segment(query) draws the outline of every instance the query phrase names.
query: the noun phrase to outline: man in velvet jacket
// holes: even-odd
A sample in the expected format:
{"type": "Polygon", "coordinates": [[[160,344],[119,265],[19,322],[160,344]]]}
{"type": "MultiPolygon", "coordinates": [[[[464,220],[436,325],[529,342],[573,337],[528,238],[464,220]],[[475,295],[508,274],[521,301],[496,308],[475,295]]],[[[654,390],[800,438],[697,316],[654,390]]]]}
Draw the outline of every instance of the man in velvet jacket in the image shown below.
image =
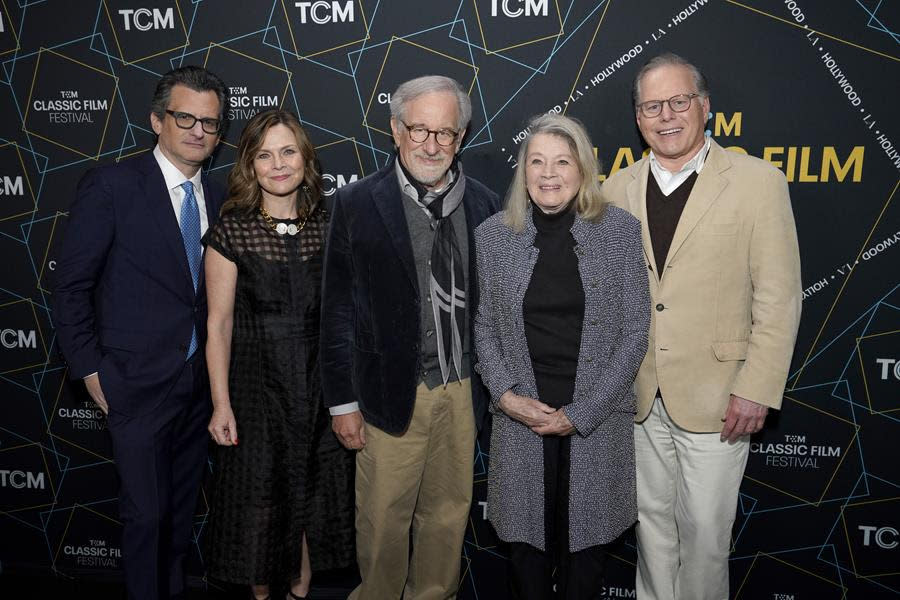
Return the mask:
{"type": "Polygon", "coordinates": [[[321,358],[325,402],[333,416],[333,429],[344,446],[358,450],[356,481],[357,552],[362,582],[349,598],[375,600],[454,597],[458,584],[461,549],[471,498],[475,435],[486,409],[487,393],[471,368],[473,351],[471,321],[477,302],[474,229],[499,208],[497,195],[464,174],[456,156],[471,115],[470,99],[455,80],[430,75],[401,84],[391,99],[391,126],[398,153],[382,170],[337,191],[326,252],[323,288],[321,358]],[[410,527],[413,540],[412,556],[408,555],[410,527]]]}
{"type": "Polygon", "coordinates": [[[218,143],[226,90],[220,78],[199,67],[182,67],[166,74],[158,82],[149,120],[159,140],[153,151],[89,171],[80,182],[70,212],[56,277],[53,317],[60,345],[73,379],[82,380],[93,399],[106,415],[120,487],[123,563],[129,599],[153,600],[184,597],[183,563],[189,546],[192,520],[208,444],[206,429],[211,410],[204,356],[207,311],[202,269],[201,235],[217,218],[223,195],[199,169],[218,143]]]}

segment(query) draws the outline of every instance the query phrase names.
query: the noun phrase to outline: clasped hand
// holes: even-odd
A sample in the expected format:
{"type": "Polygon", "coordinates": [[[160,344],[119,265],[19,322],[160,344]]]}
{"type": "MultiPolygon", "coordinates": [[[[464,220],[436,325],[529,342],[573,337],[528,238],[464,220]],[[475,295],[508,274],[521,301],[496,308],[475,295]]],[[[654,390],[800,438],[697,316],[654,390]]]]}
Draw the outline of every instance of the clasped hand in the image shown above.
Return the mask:
{"type": "Polygon", "coordinates": [[[533,398],[518,395],[509,390],[499,398],[499,405],[502,411],[510,417],[528,426],[531,430],[540,435],[558,435],[563,436],[573,434],[575,428],[562,409],[555,409],[533,398]]]}

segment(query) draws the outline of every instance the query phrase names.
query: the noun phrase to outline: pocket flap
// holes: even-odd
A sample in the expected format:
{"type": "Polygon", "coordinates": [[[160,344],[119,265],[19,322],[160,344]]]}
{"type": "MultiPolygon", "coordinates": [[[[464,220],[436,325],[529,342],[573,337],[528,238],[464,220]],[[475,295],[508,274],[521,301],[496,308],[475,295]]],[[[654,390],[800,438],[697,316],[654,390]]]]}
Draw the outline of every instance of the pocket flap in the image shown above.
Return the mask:
{"type": "Polygon", "coordinates": [[[716,357],[720,361],[742,360],[746,359],[748,344],[748,340],[740,340],[736,341],[731,341],[713,342],[712,346],[716,357]]]}

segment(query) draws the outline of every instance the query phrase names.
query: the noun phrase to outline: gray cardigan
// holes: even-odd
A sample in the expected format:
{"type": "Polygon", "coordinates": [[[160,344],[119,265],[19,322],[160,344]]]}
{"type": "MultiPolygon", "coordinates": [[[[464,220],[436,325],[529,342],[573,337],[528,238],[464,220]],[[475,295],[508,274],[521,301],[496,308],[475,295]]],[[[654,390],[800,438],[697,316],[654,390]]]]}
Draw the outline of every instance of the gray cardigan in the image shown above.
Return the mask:
{"type": "MultiPolygon", "coordinates": [[[[600,223],[589,223],[577,216],[572,229],[585,296],[585,314],[573,402],[563,409],[577,430],[572,436],[569,501],[569,550],[573,552],[613,541],[637,519],[633,430],[634,401],[632,383],[647,350],[650,315],[647,268],[642,249],[639,221],[623,210],[609,205],[600,223]]],[[[481,296],[475,319],[476,368],[491,393],[490,410],[493,414],[489,473],[488,514],[501,540],[525,542],[539,549],[545,548],[542,438],[524,425],[499,410],[498,399],[507,390],[537,399],[536,386],[524,329],[523,301],[539,251],[533,245],[536,231],[529,216],[524,231],[517,233],[504,224],[502,212],[488,219],[476,229],[477,265],[481,296]]]]}

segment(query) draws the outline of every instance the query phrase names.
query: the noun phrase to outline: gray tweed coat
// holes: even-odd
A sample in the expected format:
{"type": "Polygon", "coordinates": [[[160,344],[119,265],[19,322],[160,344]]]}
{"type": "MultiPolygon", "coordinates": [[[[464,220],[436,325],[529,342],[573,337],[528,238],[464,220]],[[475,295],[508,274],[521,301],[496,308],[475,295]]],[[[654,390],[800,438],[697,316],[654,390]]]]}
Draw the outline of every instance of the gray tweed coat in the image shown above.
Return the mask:
{"type": "MultiPolygon", "coordinates": [[[[612,541],[637,520],[633,430],[634,400],[632,384],[647,349],[650,314],[647,268],[642,252],[640,223],[625,211],[610,205],[599,223],[589,223],[576,216],[572,229],[585,296],[585,313],[573,402],[563,409],[577,430],[572,436],[569,501],[569,550],[573,552],[612,541]]],[[[488,514],[501,540],[527,543],[539,549],[545,549],[542,437],[499,410],[498,397],[510,389],[521,395],[537,398],[536,386],[524,329],[523,300],[539,253],[533,244],[536,232],[530,217],[524,230],[518,234],[503,223],[503,213],[495,214],[476,229],[477,266],[481,296],[475,320],[475,340],[479,371],[490,392],[493,417],[489,469],[488,514]]]]}

